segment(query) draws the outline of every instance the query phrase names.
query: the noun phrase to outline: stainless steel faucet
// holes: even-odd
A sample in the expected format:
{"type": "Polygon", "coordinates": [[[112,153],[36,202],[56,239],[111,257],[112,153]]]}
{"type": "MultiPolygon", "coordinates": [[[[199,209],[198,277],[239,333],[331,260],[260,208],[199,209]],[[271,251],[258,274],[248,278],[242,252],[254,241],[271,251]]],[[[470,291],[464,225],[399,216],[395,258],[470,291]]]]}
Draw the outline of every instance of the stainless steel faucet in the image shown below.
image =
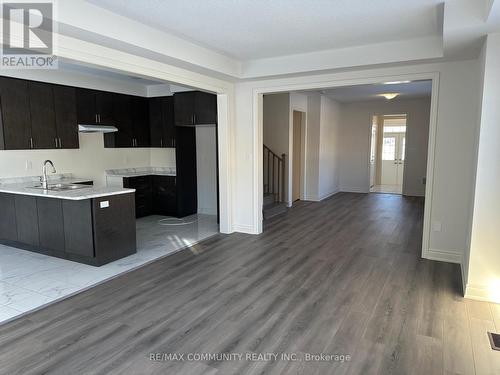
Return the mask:
{"type": "Polygon", "coordinates": [[[41,184],[42,182],[42,188],[46,190],[48,189],[47,166],[48,163],[50,165],[52,169],[52,173],[56,173],[56,170],[52,161],[50,160],[46,160],[43,164],[42,171],[42,175],[40,178],[41,184]]]}

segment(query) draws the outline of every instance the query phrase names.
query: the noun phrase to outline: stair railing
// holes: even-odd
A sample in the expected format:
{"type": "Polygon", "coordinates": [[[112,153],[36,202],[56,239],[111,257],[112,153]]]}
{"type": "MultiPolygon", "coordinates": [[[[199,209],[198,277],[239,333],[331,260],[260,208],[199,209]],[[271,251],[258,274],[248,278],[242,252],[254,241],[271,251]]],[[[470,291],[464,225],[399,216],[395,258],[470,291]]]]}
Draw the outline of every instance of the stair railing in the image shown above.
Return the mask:
{"type": "Polygon", "coordinates": [[[263,144],[263,155],[264,169],[263,167],[264,194],[272,194],[274,198],[274,203],[283,202],[285,198],[285,162],[286,154],[279,156],[270,149],[270,148],[263,144]]]}

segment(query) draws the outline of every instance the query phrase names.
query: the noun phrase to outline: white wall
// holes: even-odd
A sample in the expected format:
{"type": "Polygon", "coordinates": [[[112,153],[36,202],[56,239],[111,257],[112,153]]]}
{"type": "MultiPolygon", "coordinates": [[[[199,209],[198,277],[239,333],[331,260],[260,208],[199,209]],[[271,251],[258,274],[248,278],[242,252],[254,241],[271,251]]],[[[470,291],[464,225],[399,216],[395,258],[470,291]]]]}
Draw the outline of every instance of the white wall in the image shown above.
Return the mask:
{"type": "Polygon", "coordinates": [[[482,105],[477,166],[470,252],[470,258],[464,263],[469,265],[468,270],[465,274],[466,280],[466,297],[500,303],[500,197],[498,193],[500,184],[500,170],[499,166],[500,154],[500,64],[500,34],[490,34],[487,39],[484,54],[482,105]]]}
{"type": "Polygon", "coordinates": [[[339,192],[339,176],[340,178],[339,164],[340,150],[339,152],[340,140],[341,114],[341,106],[335,101],[325,96],[321,96],[320,121],[319,160],[319,170],[318,197],[320,200],[339,192]]]}
{"type": "Polygon", "coordinates": [[[217,171],[216,162],[217,158],[216,137],[216,127],[196,127],[196,146],[197,168],[197,189],[198,211],[200,213],[215,215],[217,214],[217,171]]]}
{"type": "MultiPolygon", "coordinates": [[[[433,194],[432,199],[426,203],[431,205],[430,220],[431,224],[437,222],[442,224],[441,231],[428,231],[430,252],[427,256],[451,261],[460,262],[466,249],[472,199],[475,164],[474,154],[477,123],[479,84],[478,86],[479,68],[478,60],[466,61],[379,68],[313,75],[244,82],[235,84],[235,99],[236,119],[234,133],[234,149],[236,150],[234,162],[234,218],[236,227],[249,232],[257,232],[262,229],[259,219],[259,165],[261,161],[256,153],[259,146],[259,131],[258,102],[254,97],[254,93],[307,90],[367,83],[374,83],[389,80],[422,79],[439,74],[438,106],[436,108],[437,121],[436,126],[433,194]]],[[[308,112],[308,126],[312,115],[308,112]]],[[[368,139],[365,148],[368,150],[368,139]]]]}
{"type": "Polygon", "coordinates": [[[109,169],[154,166],[175,166],[175,154],[172,149],[153,149],[145,148],[123,149],[104,148],[103,133],[80,134],[80,148],[75,150],[24,150],[0,151],[0,177],[40,176],[42,164],[47,158],[53,161],[58,173],[72,173],[76,176],[93,179],[96,185],[105,185],[105,170],[109,169]],[[153,164],[151,154],[155,155],[153,164]]]}
{"type": "Polygon", "coordinates": [[[374,100],[376,101],[346,103],[342,107],[341,146],[340,186],[342,191],[363,192],[368,192],[370,183],[369,178],[369,159],[372,116],[386,114],[407,114],[406,156],[403,187],[403,194],[413,196],[425,196],[425,186],[422,180],[426,175],[430,113],[430,97],[417,99],[394,99],[390,101],[374,100]]]}

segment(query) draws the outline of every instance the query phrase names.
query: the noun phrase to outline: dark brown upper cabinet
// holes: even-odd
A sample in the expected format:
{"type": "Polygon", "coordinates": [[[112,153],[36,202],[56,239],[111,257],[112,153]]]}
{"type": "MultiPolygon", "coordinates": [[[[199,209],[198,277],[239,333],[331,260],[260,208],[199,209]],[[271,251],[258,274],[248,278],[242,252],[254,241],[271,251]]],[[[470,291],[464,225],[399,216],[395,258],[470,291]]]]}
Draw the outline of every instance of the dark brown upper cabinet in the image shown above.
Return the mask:
{"type": "Polygon", "coordinates": [[[1,122],[0,125],[2,131],[0,131],[0,147],[7,150],[28,149],[33,148],[33,142],[31,129],[30,109],[28,91],[28,81],[2,77],[0,79],[1,122]]]}
{"type": "Polygon", "coordinates": [[[114,125],[115,105],[114,98],[115,100],[116,95],[121,95],[108,92],[96,91],[96,111],[98,118],[98,123],[105,125],[114,125]]]}
{"type": "Polygon", "coordinates": [[[58,142],[55,117],[54,99],[52,85],[46,83],[34,82],[29,82],[28,86],[31,120],[31,130],[33,142],[33,148],[40,149],[51,149],[58,148],[58,142]]]}
{"type": "Polygon", "coordinates": [[[67,86],[53,85],[54,104],[56,129],[59,148],[68,149],[75,149],[79,148],[79,140],[78,125],[76,107],[76,88],[67,86]]]}
{"type": "Polygon", "coordinates": [[[148,108],[147,99],[128,95],[118,94],[114,94],[112,99],[113,101],[112,124],[118,128],[117,132],[104,134],[104,141],[105,147],[110,148],[145,147],[150,147],[150,134],[148,116],[148,108]]]}
{"type": "Polygon", "coordinates": [[[76,90],[77,116],[77,120],[79,124],[98,124],[96,105],[96,98],[95,91],[93,90],[79,88],[76,90]]]}
{"type": "MultiPolygon", "coordinates": [[[[133,127],[132,118],[131,100],[130,96],[119,94],[114,94],[112,98],[111,97],[112,114],[106,116],[108,123],[113,125],[118,128],[118,132],[108,133],[104,133],[104,144],[106,148],[117,148],[134,147],[133,127]]],[[[104,107],[109,105],[105,99],[105,97],[101,97],[101,105],[104,107]]]]}
{"type": "Polygon", "coordinates": [[[148,99],[141,97],[132,97],[132,114],[133,128],[136,147],[150,147],[151,143],[149,117],[148,99]]]}
{"type": "Polygon", "coordinates": [[[78,88],[77,91],[77,113],[78,123],[83,124],[91,124],[114,125],[114,105],[113,100],[115,94],[107,92],[78,88]]]}
{"type": "Polygon", "coordinates": [[[175,126],[190,126],[214,124],[217,124],[217,99],[216,95],[198,91],[190,91],[188,92],[174,93],[174,108],[175,126]]]}
{"type": "Polygon", "coordinates": [[[151,142],[150,140],[151,147],[161,147],[165,148],[174,147],[176,143],[175,138],[174,109],[173,96],[167,96],[165,97],[149,98],[149,117],[151,137],[151,142]]]}
{"type": "Polygon", "coordinates": [[[0,147],[7,150],[24,149],[40,149],[79,148],[74,88],[52,84],[7,78],[0,78],[0,86],[2,121],[0,135],[0,147]]]}
{"type": "Polygon", "coordinates": [[[33,148],[38,149],[46,149],[63,148],[70,149],[79,147],[78,132],[76,114],[76,110],[75,93],[74,88],[38,82],[29,82],[28,86],[30,106],[33,148]]]}

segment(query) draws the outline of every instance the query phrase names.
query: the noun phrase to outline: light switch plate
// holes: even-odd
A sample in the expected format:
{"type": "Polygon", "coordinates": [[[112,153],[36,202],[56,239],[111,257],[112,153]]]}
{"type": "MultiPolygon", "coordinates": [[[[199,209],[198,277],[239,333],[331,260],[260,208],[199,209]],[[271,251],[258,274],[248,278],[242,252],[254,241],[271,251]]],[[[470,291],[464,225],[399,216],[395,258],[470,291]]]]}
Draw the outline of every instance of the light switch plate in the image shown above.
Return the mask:
{"type": "Polygon", "coordinates": [[[100,203],[100,207],[101,209],[104,208],[108,208],[109,206],[109,201],[101,201],[100,203]]]}
{"type": "Polygon", "coordinates": [[[433,231],[437,232],[441,232],[442,228],[442,223],[439,221],[434,221],[432,225],[432,227],[433,231]]]}

